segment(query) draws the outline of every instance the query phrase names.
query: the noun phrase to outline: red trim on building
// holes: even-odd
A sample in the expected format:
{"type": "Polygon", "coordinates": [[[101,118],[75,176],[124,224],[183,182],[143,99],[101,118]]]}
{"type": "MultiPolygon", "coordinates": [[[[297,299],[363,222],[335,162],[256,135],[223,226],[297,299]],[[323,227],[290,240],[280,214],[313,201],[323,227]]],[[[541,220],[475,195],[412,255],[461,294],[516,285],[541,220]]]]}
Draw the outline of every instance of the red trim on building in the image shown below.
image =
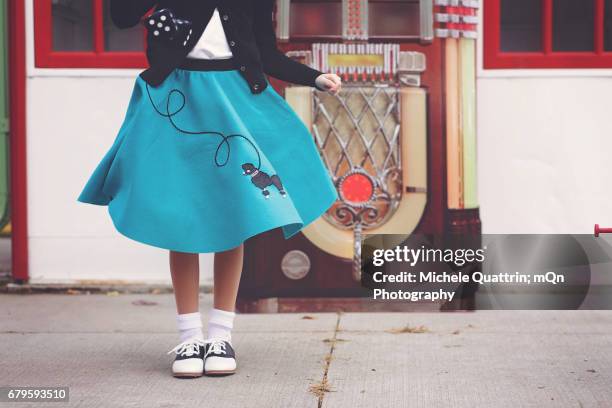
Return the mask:
{"type": "Polygon", "coordinates": [[[52,5],[52,0],[35,0],[34,5],[34,17],[35,65],[41,68],[145,68],[147,64],[145,52],[111,52],[105,51],[104,36],[104,0],[88,0],[93,2],[93,39],[94,49],[89,52],[58,52],[53,50],[52,45],[53,32],[52,5]]]}
{"type": "Polygon", "coordinates": [[[26,77],[25,2],[21,0],[8,1],[9,21],[9,89],[10,123],[10,188],[12,235],[12,276],[17,281],[26,281],[28,277],[28,241],[27,208],[26,121],[26,77]]]}
{"type": "Polygon", "coordinates": [[[612,68],[612,52],[604,50],[604,0],[590,0],[595,2],[594,42],[595,48],[593,52],[556,52],[552,50],[553,16],[553,0],[542,0],[542,52],[502,52],[500,48],[500,0],[484,0],[484,69],[548,68],[612,68]]]}

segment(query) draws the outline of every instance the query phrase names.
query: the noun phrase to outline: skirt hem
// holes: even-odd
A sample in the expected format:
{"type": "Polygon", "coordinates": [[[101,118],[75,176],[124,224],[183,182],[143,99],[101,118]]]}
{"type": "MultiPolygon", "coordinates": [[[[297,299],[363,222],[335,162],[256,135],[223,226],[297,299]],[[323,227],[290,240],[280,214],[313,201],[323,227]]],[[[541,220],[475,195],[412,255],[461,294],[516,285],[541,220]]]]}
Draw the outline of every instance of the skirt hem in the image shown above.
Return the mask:
{"type": "MultiPolygon", "coordinates": [[[[318,219],[321,215],[309,220],[302,220],[299,222],[286,222],[280,223],[276,222],[272,222],[267,225],[264,225],[254,231],[248,232],[241,237],[237,238],[234,243],[216,247],[206,246],[195,248],[189,248],[178,245],[169,245],[149,239],[144,239],[139,237],[135,234],[130,233],[123,229],[116,220],[110,208],[107,204],[100,204],[93,202],[85,201],[78,199],[77,201],[89,204],[101,206],[106,206],[114,227],[119,233],[130,240],[151,246],[172,251],[187,253],[211,253],[227,251],[237,247],[242,244],[247,240],[262,233],[278,228],[282,228],[284,239],[288,239],[299,233],[307,226],[318,219]],[[299,227],[293,231],[288,233],[284,229],[292,226],[299,227]]],[[[328,210],[335,201],[334,198],[328,205],[324,206],[323,210],[319,212],[321,214],[328,210]]]]}

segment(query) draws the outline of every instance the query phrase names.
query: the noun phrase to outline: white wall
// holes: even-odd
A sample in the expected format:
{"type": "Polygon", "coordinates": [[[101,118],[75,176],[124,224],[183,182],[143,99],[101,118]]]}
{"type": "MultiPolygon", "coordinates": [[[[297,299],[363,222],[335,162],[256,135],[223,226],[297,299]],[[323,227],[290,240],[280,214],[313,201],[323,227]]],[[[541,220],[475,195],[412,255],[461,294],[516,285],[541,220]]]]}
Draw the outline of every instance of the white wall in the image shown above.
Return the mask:
{"type": "Polygon", "coordinates": [[[612,78],[600,77],[529,77],[523,78],[485,77],[478,80],[478,129],[479,191],[483,232],[491,233],[592,233],[594,224],[612,225],[612,191],[609,186],[609,178],[612,173],[612,106],[609,99],[612,94],[612,78]]]}
{"type": "MultiPolygon", "coordinates": [[[[478,129],[479,193],[484,233],[538,232],[591,233],[594,222],[612,226],[612,194],[607,185],[608,176],[612,173],[612,125],[610,104],[607,96],[612,94],[612,71],[485,71],[478,69],[478,129]]],[[[166,251],[131,241],[115,232],[105,208],[77,203],[76,199],[88,177],[113,141],[121,123],[137,71],[105,70],[43,70],[34,68],[33,55],[31,1],[28,5],[28,165],[30,272],[32,282],[65,282],[81,280],[111,280],[169,282],[166,251]]],[[[204,255],[201,263],[203,283],[211,279],[212,256],[204,255]]],[[[483,58],[479,51],[479,68],[483,58]]]]}
{"type": "MultiPolygon", "coordinates": [[[[113,227],[105,207],[96,206],[79,203],[76,199],[91,173],[113,141],[123,118],[133,84],[133,78],[32,77],[28,81],[28,166],[30,273],[32,282],[91,280],[116,280],[169,282],[167,251],[136,243],[118,234],[113,227]]],[[[210,259],[203,257],[203,281],[210,277],[210,259]]]]}

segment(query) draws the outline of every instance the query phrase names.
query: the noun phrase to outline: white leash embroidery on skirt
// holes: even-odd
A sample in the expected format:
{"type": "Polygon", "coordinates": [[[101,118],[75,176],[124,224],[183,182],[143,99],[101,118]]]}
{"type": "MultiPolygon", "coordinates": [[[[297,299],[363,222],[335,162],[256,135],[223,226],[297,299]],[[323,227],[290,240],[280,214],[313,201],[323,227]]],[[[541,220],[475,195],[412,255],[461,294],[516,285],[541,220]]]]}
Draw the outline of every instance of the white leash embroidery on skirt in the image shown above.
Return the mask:
{"type": "Polygon", "coordinates": [[[183,129],[174,122],[173,117],[183,110],[186,105],[186,95],[180,90],[175,88],[168,93],[166,105],[166,113],[160,111],[154,102],[150,92],[149,85],[145,84],[149,100],[155,111],[161,116],[167,118],[173,127],[180,132],[189,135],[216,135],[222,138],[215,152],[214,160],[217,167],[224,167],[228,162],[230,157],[231,147],[229,141],[232,138],[240,138],[246,140],[253,148],[257,156],[257,167],[252,163],[246,163],[242,164],[243,174],[250,176],[252,183],[261,190],[263,195],[266,199],[270,198],[270,193],[267,189],[270,185],[276,187],[282,197],[287,196],[281,180],[278,175],[269,175],[261,170],[261,156],[259,150],[251,140],[242,134],[234,134],[226,135],[217,131],[191,131],[183,129]],[[171,113],[170,107],[171,99],[176,93],[182,98],[180,106],[171,113]],[[226,157],[222,163],[219,160],[220,149],[225,145],[227,152],[226,157]]]}

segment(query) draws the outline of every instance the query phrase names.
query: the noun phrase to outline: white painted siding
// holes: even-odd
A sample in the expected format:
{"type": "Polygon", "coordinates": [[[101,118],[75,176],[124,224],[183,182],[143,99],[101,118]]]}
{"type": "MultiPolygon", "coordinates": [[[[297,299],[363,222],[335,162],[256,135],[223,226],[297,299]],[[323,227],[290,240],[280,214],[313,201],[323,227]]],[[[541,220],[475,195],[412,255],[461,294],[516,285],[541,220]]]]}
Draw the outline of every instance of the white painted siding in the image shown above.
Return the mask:
{"type": "MultiPolygon", "coordinates": [[[[167,251],[136,243],[120,235],[115,230],[105,207],[77,203],[76,199],[91,173],[111,145],[120,126],[130,97],[134,79],[77,77],[33,77],[28,80],[28,172],[30,257],[32,282],[65,282],[84,279],[169,282],[167,251]]],[[[203,256],[202,262],[203,282],[210,278],[211,256],[203,256]]]]}
{"type": "Polygon", "coordinates": [[[612,224],[612,192],[607,184],[612,171],[612,124],[609,97],[612,93],[612,78],[564,77],[520,78],[479,78],[478,83],[478,133],[479,189],[483,231],[489,233],[592,233],[594,223],[612,224]]]}

